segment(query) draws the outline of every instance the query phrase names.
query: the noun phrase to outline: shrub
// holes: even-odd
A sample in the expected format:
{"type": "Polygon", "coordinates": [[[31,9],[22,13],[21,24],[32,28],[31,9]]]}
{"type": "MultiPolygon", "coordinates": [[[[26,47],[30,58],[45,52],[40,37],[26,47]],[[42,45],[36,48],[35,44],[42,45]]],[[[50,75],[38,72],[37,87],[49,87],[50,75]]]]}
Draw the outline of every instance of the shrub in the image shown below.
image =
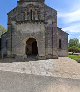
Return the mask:
{"type": "Polygon", "coordinates": [[[80,48],[75,46],[71,46],[73,47],[69,47],[68,50],[70,52],[76,53],[80,53],[80,48]]]}

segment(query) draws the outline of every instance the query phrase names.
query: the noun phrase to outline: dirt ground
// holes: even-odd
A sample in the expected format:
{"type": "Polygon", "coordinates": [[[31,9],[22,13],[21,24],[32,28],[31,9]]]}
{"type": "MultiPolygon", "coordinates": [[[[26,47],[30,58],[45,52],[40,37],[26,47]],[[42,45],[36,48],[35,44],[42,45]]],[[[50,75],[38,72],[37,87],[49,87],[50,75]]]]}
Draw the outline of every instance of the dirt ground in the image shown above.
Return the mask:
{"type": "Polygon", "coordinates": [[[56,77],[67,78],[76,79],[80,79],[80,63],[78,63],[75,61],[67,57],[61,57],[58,59],[52,59],[44,60],[32,61],[26,62],[28,61],[22,62],[16,62],[15,60],[7,59],[8,60],[4,59],[4,63],[0,63],[0,70],[3,71],[7,71],[16,72],[30,74],[38,75],[51,76],[56,77]],[[12,61],[12,63],[8,63],[9,60],[9,62],[12,61]]]}

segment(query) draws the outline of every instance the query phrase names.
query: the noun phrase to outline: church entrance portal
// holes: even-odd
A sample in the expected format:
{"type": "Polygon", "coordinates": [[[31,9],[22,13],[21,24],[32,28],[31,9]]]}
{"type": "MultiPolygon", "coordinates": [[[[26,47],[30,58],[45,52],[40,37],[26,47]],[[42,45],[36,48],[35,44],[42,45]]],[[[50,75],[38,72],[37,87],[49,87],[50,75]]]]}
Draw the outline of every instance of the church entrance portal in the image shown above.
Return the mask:
{"type": "Polygon", "coordinates": [[[32,38],[29,38],[26,42],[26,55],[29,56],[37,56],[38,52],[37,42],[36,39],[32,38]]]}

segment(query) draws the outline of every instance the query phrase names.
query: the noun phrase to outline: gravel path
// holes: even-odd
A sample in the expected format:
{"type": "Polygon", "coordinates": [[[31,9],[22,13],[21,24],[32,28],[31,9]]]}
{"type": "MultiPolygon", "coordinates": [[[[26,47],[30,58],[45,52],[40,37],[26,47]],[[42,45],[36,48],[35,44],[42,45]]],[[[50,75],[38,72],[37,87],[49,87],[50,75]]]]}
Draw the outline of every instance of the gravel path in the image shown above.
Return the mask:
{"type": "Polygon", "coordinates": [[[6,63],[0,63],[0,70],[3,71],[9,71],[22,73],[33,74],[37,75],[52,76],[56,77],[69,78],[76,79],[80,79],[80,64],[71,59],[67,57],[61,57],[58,59],[54,59],[42,60],[34,61],[24,62],[20,62],[6,63]]]}

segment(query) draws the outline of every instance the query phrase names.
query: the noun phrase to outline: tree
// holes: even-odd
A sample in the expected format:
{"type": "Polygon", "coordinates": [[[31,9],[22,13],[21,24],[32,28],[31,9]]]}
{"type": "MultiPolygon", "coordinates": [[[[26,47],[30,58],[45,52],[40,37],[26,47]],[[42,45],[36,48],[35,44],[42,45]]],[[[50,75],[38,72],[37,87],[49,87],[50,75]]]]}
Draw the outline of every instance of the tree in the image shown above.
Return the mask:
{"type": "Polygon", "coordinates": [[[75,38],[69,40],[69,44],[68,51],[70,52],[74,52],[72,53],[76,52],[74,53],[80,53],[80,46],[79,39],[75,38]]]}
{"type": "Polygon", "coordinates": [[[0,27],[0,38],[2,34],[3,34],[7,31],[1,24],[0,27]]]}
{"type": "Polygon", "coordinates": [[[70,39],[69,42],[69,47],[70,47],[74,46],[79,47],[79,39],[75,38],[74,39],[70,39]]]}
{"type": "Polygon", "coordinates": [[[71,46],[73,47],[69,47],[68,50],[70,52],[76,53],[80,53],[80,48],[75,46],[71,46]]]}

